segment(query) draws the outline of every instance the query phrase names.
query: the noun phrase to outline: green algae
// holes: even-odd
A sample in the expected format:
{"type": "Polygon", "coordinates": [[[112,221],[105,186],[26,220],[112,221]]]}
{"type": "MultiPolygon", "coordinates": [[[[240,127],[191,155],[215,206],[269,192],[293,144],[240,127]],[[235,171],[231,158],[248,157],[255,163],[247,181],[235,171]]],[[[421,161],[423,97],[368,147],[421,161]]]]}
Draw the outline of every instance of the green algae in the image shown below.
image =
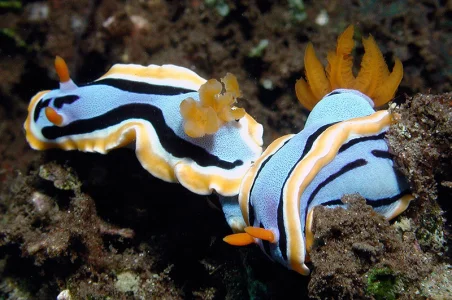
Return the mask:
{"type": "Polygon", "coordinates": [[[396,299],[398,292],[400,284],[400,279],[389,267],[380,268],[372,269],[366,274],[367,280],[366,291],[368,295],[372,296],[376,299],[387,299],[389,300],[396,299]]]}

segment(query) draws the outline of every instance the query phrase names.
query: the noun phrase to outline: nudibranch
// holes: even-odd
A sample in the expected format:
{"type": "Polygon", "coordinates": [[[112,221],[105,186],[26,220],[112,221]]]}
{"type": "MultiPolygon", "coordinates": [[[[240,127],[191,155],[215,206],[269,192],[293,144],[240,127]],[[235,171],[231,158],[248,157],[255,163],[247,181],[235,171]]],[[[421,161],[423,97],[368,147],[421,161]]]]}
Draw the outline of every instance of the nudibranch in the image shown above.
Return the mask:
{"type": "Polygon", "coordinates": [[[134,144],[136,155],[142,166],[154,176],[168,182],[178,182],[194,193],[205,195],[215,191],[222,196],[237,196],[242,178],[251,165],[262,154],[262,126],[243,110],[232,106],[240,95],[237,81],[233,75],[229,74],[222,80],[224,86],[216,80],[207,81],[189,69],[173,65],[155,65],[143,66],[132,64],[116,64],[104,75],[92,82],[82,85],[76,85],[70,78],[67,66],[62,58],[56,57],[55,67],[60,80],[59,89],[38,92],[31,100],[28,110],[28,116],[25,122],[26,138],[32,148],[42,150],[53,148],[91,152],[106,153],[113,149],[134,144]],[[206,122],[206,118],[214,120],[215,124],[212,129],[212,122],[206,122]]]}
{"type": "Polygon", "coordinates": [[[307,275],[311,272],[304,262],[313,243],[312,227],[314,207],[320,205],[331,208],[347,206],[340,201],[344,194],[360,193],[377,212],[389,220],[404,211],[412,199],[407,181],[395,170],[385,139],[385,134],[393,119],[387,110],[375,112],[374,106],[381,106],[393,97],[403,75],[402,63],[396,59],[392,73],[388,68],[378,47],[372,37],[363,40],[365,52],[358,75],[354,76],[352,71],[353,63],[351,52],[354,46],[352,25],[338,38],[336,52],[329,53],[326,74],[310,43],[305,51],[305,66],[307,82],[301,78],[296,84],[296,95],[305,108],[312,109],[302,132],[282,136],[269,145],[262,155],[253,165],[243,179],[238,197],[241,213],[246,224],[243,233],[235,233],[224,238],[226,242],[233,245],[247,245],[256,242],[269,258],[303,275],[307,275]]]}

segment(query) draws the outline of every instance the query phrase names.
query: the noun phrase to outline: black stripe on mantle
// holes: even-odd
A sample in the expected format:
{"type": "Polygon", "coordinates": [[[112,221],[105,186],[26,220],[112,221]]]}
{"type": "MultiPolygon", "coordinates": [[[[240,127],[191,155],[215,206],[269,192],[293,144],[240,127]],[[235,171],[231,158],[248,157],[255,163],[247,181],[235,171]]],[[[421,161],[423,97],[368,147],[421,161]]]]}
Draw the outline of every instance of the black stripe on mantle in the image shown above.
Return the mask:
{"type": "Polygon", "coordinates": [[[307,137],[302,154],[298,159],[296,163],[292,166],[284,181],[280,194],[279,202],[277,210],[277,219],[278,229],[280,234],[279,241],[279,245],[283,259],[286,261],[288,260],[287,247],[287,240],[286,229],[284,225],[284,211],[283,207],[284,203],[284,188],[297,165],[303,160],[306,155],[311,149],[314,143],[321,134],[328,128],[338,122],[327,124],[320,127],[308,137],[307,137]]]}
{"type": "Polygon", "coordinates": [[[203,148],[192,143],[178,136],[165,122],[162,111],[158,107],[148,104],[133,103],[125,105],[115,108],[104,114],[90,119],[79,120],[62,127],[54,126],[44,127],[41,132],[45,138],[50,140],[73,135],[86,134],[98,130],[105,129],[130,119],[141,119],[150,123],[154,128],[165,151],[176,157],[181,158],[187,157],[193,160],[201,167],[215,166],[227,170],[243,165],[243,160],[238,160],[231,162],[222,160],[217,156],[211,154],[203,148]]]}
{"type": "Polygon", "coordinates": [[[197,92],[197,90],[167,85],[160,85],[152,84],[144,82],[122,79],[112,78],[106,78],[82,85],[80,87],[86,86],[101,85],[105,85],[109,86],[125,91],[138,94],[168,95],[169,96],[183,94],[188,93],[197,92]]]}

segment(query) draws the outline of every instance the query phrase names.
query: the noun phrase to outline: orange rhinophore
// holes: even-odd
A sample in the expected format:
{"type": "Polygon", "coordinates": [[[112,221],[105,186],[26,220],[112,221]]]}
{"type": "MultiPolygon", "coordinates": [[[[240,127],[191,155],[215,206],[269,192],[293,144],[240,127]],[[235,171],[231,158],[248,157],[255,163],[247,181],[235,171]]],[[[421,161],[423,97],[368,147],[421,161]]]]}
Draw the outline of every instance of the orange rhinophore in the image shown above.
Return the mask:
{"type": "Polygon", "coordinates": [[[63,58],[59,57],[61,56],[56,56],[54,64],[55,65],[55,69],[59,78],[60,82],[63,83],[68,82],[70,79],[69,71],[66,63],[63,58]]]}

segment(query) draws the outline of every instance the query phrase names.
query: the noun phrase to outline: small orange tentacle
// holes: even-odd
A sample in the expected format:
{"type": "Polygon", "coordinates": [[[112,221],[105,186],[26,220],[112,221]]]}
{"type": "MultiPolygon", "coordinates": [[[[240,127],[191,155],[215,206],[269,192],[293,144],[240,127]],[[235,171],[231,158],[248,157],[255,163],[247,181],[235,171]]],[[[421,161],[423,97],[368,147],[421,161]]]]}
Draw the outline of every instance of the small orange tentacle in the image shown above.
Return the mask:
{"type": "Polygon", "coordinates": [[[275,243],[276,241],[274,233],[270,230],[263,228],[262,228],[250,226],[245,228],[245,232],[252,236],[252,237],[268,241],[272,243],[275,243]]]}
{"type": "Polygon", "coordinates": [[[250,235],[247,233],[235,233],[237,234],[232,234],[227,236],[223,238],[223,241],[231,245],[236,246],[245,246],[250,244],[255,243],[254,238],[250,235]]]}

